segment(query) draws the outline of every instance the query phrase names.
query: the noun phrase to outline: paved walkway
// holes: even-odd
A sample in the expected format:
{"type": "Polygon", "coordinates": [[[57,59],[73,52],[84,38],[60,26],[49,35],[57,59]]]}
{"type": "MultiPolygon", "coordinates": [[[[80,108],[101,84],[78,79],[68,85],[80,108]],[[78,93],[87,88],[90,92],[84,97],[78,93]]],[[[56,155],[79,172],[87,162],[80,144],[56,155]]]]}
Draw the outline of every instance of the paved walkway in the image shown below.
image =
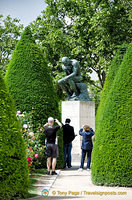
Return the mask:
{"type": "MultiPolygon", "coordinates": [[[[131,188],[119,187],[115,187],[97,186],[93,185],[91,181],[91,172],[89,171],[84,170],[81,172],[77,172],[78,167],[73,166],[73,168],[71,169],[62,170],[59,172],[59,176],[55,179],[52,175],[51,177],[52,181],[50,181],[50,188],[48,187],[49,192],[49,196],[48,197],[44,197],[39,194],[40,195],[34,198],[30,198],[33,200],[39,200],[43,199],[50,200],[59,200],[57,199],[66,200],[68,199],[73,200],[122,200],[132,200],[132,190],[131,188]]],[[[41,186],[41,182],[39,182],[39,188],[41,188],[46,189],[46,185],[42,185],[42,188],[41,186]]],[[[45,177],[41,177],[42,180],[45,177]]]]}

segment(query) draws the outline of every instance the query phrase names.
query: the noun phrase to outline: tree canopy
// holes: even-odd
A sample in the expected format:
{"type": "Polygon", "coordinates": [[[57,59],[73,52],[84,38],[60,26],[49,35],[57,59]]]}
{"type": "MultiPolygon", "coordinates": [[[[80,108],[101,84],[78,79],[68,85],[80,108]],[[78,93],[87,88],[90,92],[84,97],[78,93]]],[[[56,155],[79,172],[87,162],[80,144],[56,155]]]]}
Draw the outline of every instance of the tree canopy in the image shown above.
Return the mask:
{"type": "Polygon", "coordinates": [[[84,80],[95,86],[100,89],[103,88],[107,72],[112,59],[115,53],[119,46],[123,43],[130,43],[131,39],[130,37],[131,29],[130,16],[129,18],[131,8],[129,0],[119,1],[96,1],[92,0],[88,1],[84,0],[72,0],[68,1],[62,0],[58,1],[46,0],[47,5],[46,11],[43,11],[41,16],[39,16],[36,20],[31,26],[37,41],[40,45],[47,56],[47,59],[52,68],[52,73],[56,78],[56,71],[61,73],[60,62],[60,58],[63,56],[68,56],[79,60],[81,64],[84,80]],[[97,73],[100,83],[100,87],[91,79],[89,75],[93,71],[97,73]]]}
{"type": "MultiPolygon", "coordinates": [[[[124,43],[129,44],[131,40],[132,31],[131,26],[131,5],[129,0],[97,0],[99,1],[91,0],[71,0],[67,1],[63,0],[46,0],[47,7],[35,21],[30,24],[35,39],[45,55],[45,59],[47,60],[48,66],[51,70],[51,74],[54,78],[54,84],[56,88],[59,99],[64,100],[65,96],[57,83],[58,79],[62,78],[63,74],[60,61],[63,56],[76,59],[80,62],[83,81],[90,85],[90,95],[96,102],[96,108],[98,105],[101,91],[103,88],[104,84],[111,62],[119,47],[124,43]],[[91,75],[93,71],[97,76],[99,80],[92,80],[91,75]]],[[[9,16],[5,19],[1,18],[1,23],[0,27],[1,33],[1,43],[2,55],[0,64],[4,75],[7,69],[7,65],[11,57],[16,44],[20,37],[23,28],[19,20],[13,19],[9,16]]]]}
{"type": "Polygon", "coordinates": [[[1,15],[0,16],[0,68],[2,71],[2,73],[4,76],[7,69],[7,66],[9,62],[10,58],[11,60],[12,53],[15,48],[16,43],[19,41],[21,33],[23,29],[23,25],[20,24],[20,20],[19,20],[16,18],[12,19],[9,15],[5,18],[1,15]]]}

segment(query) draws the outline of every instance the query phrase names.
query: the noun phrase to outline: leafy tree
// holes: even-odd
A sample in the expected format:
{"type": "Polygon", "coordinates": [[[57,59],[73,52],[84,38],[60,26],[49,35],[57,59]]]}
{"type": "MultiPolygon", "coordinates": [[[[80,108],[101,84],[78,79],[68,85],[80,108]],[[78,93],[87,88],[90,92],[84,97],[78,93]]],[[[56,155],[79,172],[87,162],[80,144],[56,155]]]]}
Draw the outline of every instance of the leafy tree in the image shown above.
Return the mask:
{"type": "Polygon", "coordinates": [[[71,58],[75,58],[79,60],[81,64],[82,69],[82,73],[85,81],[88,82],[96,87],[101,90],[103,88],[108,68],[115,53],[119,46],[124,42],[129,43],[131,40],[130,36],[131,28],[130,17],[129,17],[131,8],[129,0],[109,1],[108,0],[102,1],[98,1],[92,0],[88,1],[84,0],[73,0],[67,1],[63,0],[57,1],[59,0],[46,0],[47,6],[48,4],[46,11],[43,11],[41,16],[38,17],[35,22],[31,25],[38,43],[42,46],[44,52],[46,53],[48,61],[52,67],[52,74],[56,77],[55,71],[61,72],[60,62],[60,58],[65,55],[69,56],[71,58]],[[92,73],[93,70],[97,73],[100,84],[100,86],[93,81],[90,77],[88,73],[92,73]]]}
{"type": "MultiPolygon", "coordinates": [[[[44,125],[46,122],[48,117],[52,115],[55,118],[60,118],[60,114],[58,106],[58,100],[57,95],[53,86],[52,78],[50,74],[50,70],[45,61],[45,58],[43,54],[32,36],[30,28],[26,27],[22,35],[20,40],[17,44],[12,56],[12,58],[8,66],[8,71],[5,77],[6,84],[12,96],[15,101],[17,109],[23,112],[23,111],[30,112],[33,106],[34,110],[34,114],[33,119],[34,125],[36,128],[39,124],[44,125]]],[[[63,149],[62,140],[62,135],[60,132],[59,142],[60,152],[63,152],[62,147],[63,149]]],[[[61,164],[63,164],[63,157],[60,156],[61,164]]]]}
{"type": "Polygon", "coordinates": [[[20,131],[20,126],[19,122],[16,117],[16,112],[14,104],[11,97],[8,92],[5,86],[5,84],[2,78],[1,74],[0,73],[0,199],[4,200],[13,199],[24,197],[27,197],[29,180],[28,179],[28,170],[27,165],[26,154],[25,149],[26,149],[24,141],[22,137],[22,133],[20,131]]]}
{"type": "Polygon", "coordinates": [[[19,39],[22,31],[23,29],[23,25],[20,24],[20,20],[19,20],[16,18],[12,19],[9,15],[5,18],[4,19],[2,15],[0,15],[0,68],[2,71],[2,73],[4,76],[7,69],[7,66],[9,62],[10,58],[11,60],[12,53],[15,48],[15,46],[19,39]]]}
{"type": "MultiPolygon", "coordinates": [[[[119,68],[116,73],[112,86],[109,93],[107,94],[105,102],[103,111],[101,114],[101,119],[96,132],[93,152],[92,163],[92,179],[95,184],[102,185],[102,184],[109,185],[132,186],[132,178],[131,174],[132,168],[132,163],[131,150],[132,142],[131,137],[132,129],[131,125],[132,115],[132,109],[131,102],[132,100],[131,95],[132,91],[131,87],[132,83],[131,75],[132,51],[132,43],[128,49],[119,68]]],[[[107,84],[108,88],[109,86],[108,82],[107,84]]],[[[116,61],[114,64],[116,65],[116,61]]]]}
{"type": "MultiPolygon", "coordinates": [[[[95,101],[95,113],[97,113],[97,111],[100,101],[101,90],[96,87],[92,85],[90,85],[89,88],[89,94],[93,101],[95,101]]],[[[99,81],[96,81],[96,85],[99,85],[99,81]]]]}

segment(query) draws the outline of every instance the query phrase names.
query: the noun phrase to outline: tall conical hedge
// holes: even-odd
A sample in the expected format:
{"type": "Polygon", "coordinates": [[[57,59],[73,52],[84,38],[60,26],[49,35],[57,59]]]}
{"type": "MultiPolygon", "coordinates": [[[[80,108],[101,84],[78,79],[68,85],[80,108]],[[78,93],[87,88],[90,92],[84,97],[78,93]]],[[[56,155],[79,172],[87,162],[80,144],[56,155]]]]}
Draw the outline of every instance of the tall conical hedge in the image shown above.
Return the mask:
{"type": "Polygon", "coordinates": [[[27,161],[26,158],[25,146],[20,129],[20,125],[16,117],[16,111],[14,105],[10,96],[5,86],[5,84],[2,78],[1,73],[0,76],[0,199],[5,200],[18,198],[16,197],[26,197],[28,192],[28,182],[29,184],[28,175],[27,161]]]}
{"type": "Polygon", "coordinates": [[[97,111],[96,118],[95,123],[96,121],[96,131],[99,127],[100,128],[101,114],[105,108],[105,106],[104,108],[106,98],[109,93],[113,83],[114,79],[119,68],[123,59],[123,57],[125,53],[128,46],[127,44],[122,44],[124,45],[120,46],[119,50],[117,52],[116,56],[114,57],[110,67],[108,75],[107,75],[103,89],[101,93],[101,98],[99,106],[97,111]]]}
{"type": "Polygon", "coordinates": [[[92,179],[93,183],[101,185],[110,185],[131,186],[132,184],[132,178],[131,174],[132,168],[132,158],[131,154],[132,140],[132,127],[131,123],[132,119],[132,95],[131,97],[132,91],[132,67],[131,69],[132,61],[132,45],[130,45],[117,72],[111,88],[109,93],[106,98],[103,111],[101,114],[101,120],[99,126],[101,126],[97,130],[95,136],[95,140],[92,157],[92,179]]]}
{"type": "MultiPolygon", "coordinates": [[[[50,74],[51,72],[45,61],[45,57],[33,38],[29,27],[26,27],[22,35],[20,40],[17,44],[8,67],[8,71],[5,78],[6,84],[12,96],[15,101],[17,109],[21,111],[27,111],[27,112],[31,111],[32,107],[34,108],[34,116],[33,121],[36,126],[40,123],[42,125],[47,122],[47,118],[50,116],[60,119],[60,115],[57,95],[55,90],[53,84],[52,78],[50,74]]],[[[60,133],[59,142],[59,150],[60,154],[58,163],[60,167],[63,165],[63,142],[62,133],[60,133]]]]}
{"type": "Polygon", "coordinates": [[[52,114],[52,112],[54,116],[58,115],[58,107],[57,96],[55,91],[53,87],[52,79],[50,75],[50,70],[47,65],[43,54],[38,46],[35,42],[32,36],[31,31],[29,27],[26,27],[22,35],[20,40],[17,45],[13,53],[13,55],[8,67],[8,71],[5,78],[6,83],[12,96],[15,101],[18,110],[30,112],[33,106],[35,110],[36,122],[44,123],[48,116],[52,114]]]}

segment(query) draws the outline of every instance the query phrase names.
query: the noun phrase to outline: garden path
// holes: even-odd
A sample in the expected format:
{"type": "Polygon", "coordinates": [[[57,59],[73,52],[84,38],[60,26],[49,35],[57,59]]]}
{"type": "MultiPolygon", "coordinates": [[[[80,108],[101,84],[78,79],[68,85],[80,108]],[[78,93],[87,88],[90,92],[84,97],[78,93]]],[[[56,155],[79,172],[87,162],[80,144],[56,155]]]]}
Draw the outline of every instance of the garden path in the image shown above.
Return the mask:
{"type": "MultiPolygon", "coordinates": [[[[28,199],[31,200],[44,200],[42,199],[51,200],[59,200],[57,199],[65,200],[69,199],[70,200],[117,200],[131,200],[132,198],[132,190],[131,188],[123,187],[114,187],[98,186],[94,185],[91,181],[91,171],[89,171],[83,170],[82,172],[78,172],[78,168],[79,164],[78,163],[74,163],[73,167],[71,169],[61,170],[59,174],[55,180],[55,176],[50,176],[52,180],[52,182],[51,187],[47,190],[49,190],[49,195],[50,196],[46,197],[41,196],[41,192],[37,197],[28,199]],[[105,192],[105,194],[100,195],[102,194],[101,193],[105,192]]],[[[37,182],[41,185],[41,182],[45,177],[46,176],[42,177],[41,176],[41,181],[37,182]]],[[[41,189],[46,189],[46,185],[42,185],[41,189]]]]}

